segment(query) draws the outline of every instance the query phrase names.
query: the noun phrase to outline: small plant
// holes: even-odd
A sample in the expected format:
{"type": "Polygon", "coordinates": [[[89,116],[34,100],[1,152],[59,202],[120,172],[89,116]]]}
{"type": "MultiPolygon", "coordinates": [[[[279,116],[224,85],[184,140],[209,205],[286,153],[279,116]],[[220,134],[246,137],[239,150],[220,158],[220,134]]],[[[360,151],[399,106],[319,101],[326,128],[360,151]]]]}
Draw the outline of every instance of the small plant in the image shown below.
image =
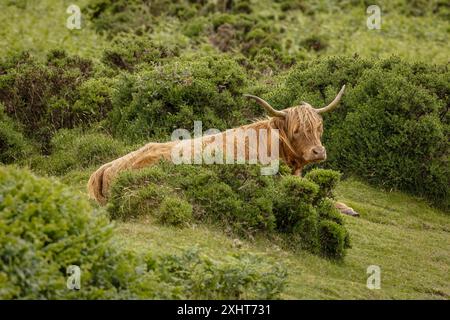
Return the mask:
{"type": "Polygon", "coordinates": [[[314,169],[305,174],[305,179],[313,182],[319,186],[319,190],[318,194],[319,198],[326,198],[324,197],[332,198],[334,197],[333,192],[334,189],[337,185],[340,179],[341,175],[339,172],[333,170],[319,169],[314,169]]]}
{"type": "Polygon", "coordinates": [[[320,222],[319,227],[320,250],[323,255],[327,257],[338,259],[343,257],[345,253],[345,249],[347,245],[348,241],[348,236],[346,230],[340,225],[333,221],[329,220],[324,220],[320,222]]]}
{"type": "Polygon", "coordinates": [[[81,169],[94,166],[99,165],[112,160],[124,154],[126,149],[123,143],[107,135],[98,133],[84,133],[80,130],[75,129],[71,130],[64,129],[57,132],[52,139],[50,144],[51,150],[51,154],[45,157],[41,156],[37,156],[31,160],[31,166],[38,171],[56,175],[62,175],[72,170],[81,169]]]}
{"type": "Polygon", "coordinates": [[[31,146],[27,140],[19,129],[17,124],[4,113],[4,108],[0,102],[0,163],[6,164],[23,161],[26,157],[32,150],[31,146]]]}
{"type": "Polygon", "coordinates": [[[176,226],[185,226],[189,223],[192,218],[192,207],[189,203],[184,200],[177,198],[165,198],[162,202],[158,210],[157,215],[158,221],[163,224],[166,224],[176,226]]]}

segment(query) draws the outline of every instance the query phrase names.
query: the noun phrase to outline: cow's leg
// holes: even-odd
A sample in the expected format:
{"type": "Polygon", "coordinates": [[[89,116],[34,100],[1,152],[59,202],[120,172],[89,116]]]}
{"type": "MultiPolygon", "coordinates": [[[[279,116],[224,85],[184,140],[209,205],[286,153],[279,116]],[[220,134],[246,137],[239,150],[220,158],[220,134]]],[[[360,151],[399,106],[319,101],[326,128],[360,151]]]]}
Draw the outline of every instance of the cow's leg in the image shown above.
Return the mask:
{"type": "Polygon", "coordinates": [[[302,167],[295,166],[297,167],[294,167],[292,171],[292,175],[299,176],[301,177],[302,171],[302,167]]]}
{"type": "Polygon", "coordinates": [[[359,215],[359,213],[355,211],[354,210],[354,209],[341,202],[335,202],[335,208],[341,212],[343,214],[349,215],[351,216],[358,217],[359,215]]]}

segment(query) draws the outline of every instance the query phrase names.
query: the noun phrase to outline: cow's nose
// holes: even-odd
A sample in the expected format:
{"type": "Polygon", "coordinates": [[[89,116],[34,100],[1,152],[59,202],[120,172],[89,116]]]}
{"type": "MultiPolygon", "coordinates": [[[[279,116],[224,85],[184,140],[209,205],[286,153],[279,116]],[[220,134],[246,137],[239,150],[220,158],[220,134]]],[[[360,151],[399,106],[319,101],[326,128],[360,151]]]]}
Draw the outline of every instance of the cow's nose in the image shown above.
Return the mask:
{"type": "Polygon", "coordinates": [[[317,146],[313,148],[312,151],[316,156],[321,155],[323,155],[325,152],[325,148],[322,146],[317,146]]]}

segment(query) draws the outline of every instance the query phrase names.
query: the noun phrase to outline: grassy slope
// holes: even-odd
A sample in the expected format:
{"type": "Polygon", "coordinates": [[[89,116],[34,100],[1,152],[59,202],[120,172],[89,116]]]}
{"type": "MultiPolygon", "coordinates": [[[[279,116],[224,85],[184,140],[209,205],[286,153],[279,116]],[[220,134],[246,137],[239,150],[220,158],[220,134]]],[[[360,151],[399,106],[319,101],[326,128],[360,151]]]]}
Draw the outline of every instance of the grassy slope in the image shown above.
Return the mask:
{"type": "Polygon", "coordinates": [[[181,249],[196,245],[206,254],[216,259],[240,250],[264,256],[284,263],[289,269],[288,287],[281,298],[290,299],[354,299],[358,298],[405,299],[450,299],[450,217],[419,200],[397,192],[383,192],[358,181],[350,179],[342,182],[338,189],[338,198],[357,209],[361,214],[360,218],[345,217],[346,224],[351,233],[353,246],[342,263],[332,262],[302,251],[295,252],[281,248],[268,239],[256,239],[252,241],[243,241],[242,247],[238,248],[233,245],[233,239],[225,235],[222,230],[200,226],[181,230],[169,227],[157,226],[147,219],[131,222],[118,223],[118,236],[126,247],[136,250],[149,250],[160,252],[175,252],[181,249]],[[381,266],[381,290],[366,289],[366,268],[372,264],[381,266]]]}
{"type": "Polygon", "coordinates": [[[16,3],[16,5],[10,5],[0,4],[0,56],[4,57],[25,50],[29,50],[33,54],[39,56],[45,55],[50,49],[64,49],[73,54],[77,54],[86,57],[95,57],[98,52],[103,49],[105,42],[104,38],[95,33],[89,26],[89,22],[82,19],[81,30],[69,30],[66,26],[66,22],[70,15],[66,11],[70,4],[76,3],[79,7],[83,7],[89,0],[83,0],[75,1],[65,0],[29,1],[23,0],[6,0],[7,3],[16,3]]]}
{"type": "MultiPolygon", "coordinates": [[[[216,258],[242,250],[266,256],[286,264],[289,269],[288,288],[282,297],[287,299],[306,298],[450,298],[450,216],[431,208],[424,203],[400,193],[385,193],[354,180],[341,182],[338,191],[339,198],[362,213],[362,218],[345,218],[352,237],[353,246],[343,263],[334,263],[305,252],[296,252],[276,246],[269,239],[256,239],[252,242],[244,241],[242,248],[233,247],[233,241],[220,230],[203,226],[182,230],[157,226],[146,220],[118,224],[118,235],[124,245],[135,250],[145,250],[150,249],[161,252],[174,251],[197,244],[204,253],[216,258]],[[380,265],[382,272],[381,290],[370,290],[366,288],[366,267],[372,264],[380,265]]],[[[322,14],[315,19],[295,13],[289,14],[287,35],[297,44],[312,33],[327,35],[329,46],[324,55],[357,53],[363,56],[379,57],[395,53],[409,60],[423,60],[436,63],[447,61],[450,48],[447,39],[450,23],[428,17],[411,19],[393,14],[385,16],[382,33],[365,29],[365,12],[356,10],[349,15],[333,11],[328,14],[322,14]]],[[[69,52],[97,58],[106,41],[93,32],[88,25],[81,30],[71,31],[64,27],[68,14],[64,13],[71,1],[48,0],[38,2],[28,1],[27,11],[11,6],[0,5],[0,52],[2,56],[25,49],[42,56],[51,48],[65,49],[69,52]]],[[[83,172],[73,172],[62,178],[65,182],[83,191],[91,169],[83,172]]],[[[261,14],[272,14],[266,7],[266,1],[261,1],[261,14]]],[[[88,0],[77,1],[81,7],[88,0]]],[[[17,3],[26,2],[21,0],[10,0],[17,3]]]]}

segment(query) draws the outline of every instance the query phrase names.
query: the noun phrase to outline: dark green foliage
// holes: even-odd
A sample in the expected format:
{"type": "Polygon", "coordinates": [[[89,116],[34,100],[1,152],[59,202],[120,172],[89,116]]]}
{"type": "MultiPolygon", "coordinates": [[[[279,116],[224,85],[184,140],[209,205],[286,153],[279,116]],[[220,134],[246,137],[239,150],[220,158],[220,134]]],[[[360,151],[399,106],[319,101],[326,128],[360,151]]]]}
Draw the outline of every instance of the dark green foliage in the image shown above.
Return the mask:
{"type": "Polygon", "coordinates": [[[5,164],[22,161],[27,155],[29,155],[32,149],[29,143],[25,138],[22,133],[19,129],[17,124],[12,121],[8,116],[4,114],[4,108],[0,103],[0,163],[5,164]]]}
{"type": "Polygon", "coordinates": [[[305,174],[305,179],[309,180],[313,182],[319,186],[319,198],[333,198],[333,191],[337,185],[340,179],[341,175],[339,172],[331,170],[321,169],[314,169],[305,174]]]}
{"type": "Polygon", "coordinates": [[[194,248],[180,255],[165,256],[159,262],[152,259],[147,260],[147,265],[150,270],[154,270],[162,282],[174,285],[182,291],[174,298],[207,299],[271,299],[276,298],[285,286],[287,274],[286,269],[277,263],[272,265],[258,257],[246,254],[240,254],[227,258],[224,262],[218,263],[200,255],[198,249],[194,248]]]}
{"type": "Polygon", "coordinates": [[[129,218],[138,217],[147,214],[155,214],[164,198],[172,194],[171,190],[157,185],[157,183],[164,173],[159,167],[152,167],[145,170],[134,172],[126,172],[120,175],[111,187],[110,196],[110,200],[108,204],[108,208],[111,218],[129,218]]]}
{"type": "Polygon", "coordinates": [[[321,220],[331,220],[335,222],[340,225],[343,225],[343,219],[341,213],[335,208],[334,203],[333,201],[328,198],[324,198],[318,203],[317,207],[317,211],[321,220]]]}
{"type": "Polygon", "coordinates": [[[450,126],[448,108],[450,88],[449,84],[450,74],[447,67],[426,65],[422,63],[408,64],[397,58],[391,58],[376,62],[354,58],[344,58],[340,57],[299,64],[288,76],[283,86],[272,92],[274,105],[289,106],[304,100],[316,106],[322,106],[329,103],[343,84],[348,85],[341,106],[330,114],[324,115],[324,140],[329,158],[325,164],[334,169],[338,169],[347,174],[355,174],[373,183],[388,187],[393,187],[426,197],[441,207],[448,208],[450,204],[450,191],[449,140],[450,126]]]}
{"type": "Polygon", "coordinates": [[[207,1],[183,0],[154,0],[150,1],[130,0],[92,0],[85,9],[90,19],[94,23],[94,27],[101,33],[105,33],[111,37],[122,32],[134,33],[139,35],[152,31],[155,23],[154,18],[160,16],[174,16],[181,20],[191,19],[197,15],[199,11],[208,11],[208,8],[204,7],[207,1]]]}
{"type": "Polygon", "coordinates": [[[217,223],[227,223],[235,232],[243,234],[251,234],[260,230],[273,230],[275,226],[275,220],[272,210],[272,203],[270,196],[272,192],[273,182],[269,178],[258,175],[259,167],[250,168],[250,166],[208,166],[174,165],[167,163],[162,164],[134,172],[126,172],[120,175],[111,188],[109,211],[113,218],[128,218],[146,214],[159,216],[158,209],[165,198],[177,196],[190,202],[194,209],[193,215],[195,219],[217,223]],[[236,177],[232,178],[235,173],[236,177]]]}
{"type": "Polygon", "coordinates": [[[217,298],[226,299],[244,298],[251,299],[261,299],[276,298],[283,289],[286,281],[286,271],[278,264],[274,266],[259,258],[247,255],[226,258],[222,261],[213,261],[194,250],[187,251],[180,255],[155,256],[150,253],[144,258],[118,248],[112,237],[113,227],[102,212],[93,209],[83,195],[72,191],[67,187],[54,180],[36,177],[28,171],[9,167],[0,167],[0,299],[162,299],[166,298],[191,299],[217,298]],[[75,291],[66,289],[67,276],[66,270],[69,265],[78,265],[81,269],[81,290],[75,291]]]}
{"type": "Polygon", "coordinates": [[[71,107],[79,97],[78,88],[82,83],[92,75],[92,62],[75,56],[70,58],[62,51],[51,51],[48,56],[45,65],[39,62],[28,54],[22,54],[11,58],[0,64],[0,101],[4,104],[6,113],[23,126],[25,134],[39,142],[46,148],[53,132],[61,128],[71,128],[78,125],[87,125],[97,119],[98,110],[84,109],[79,104],[77,108],[71,107]]]}
{"type": "Polygon", "coordinates": [[[279,183],[276,197],[274,201],[274,213],[276,217],[277,226],[278,230],[292,235],[295,240],[299,242],[298,245],[315,253],[319,253],[334,258],[343,258],[346,248],[350,247],[350,241],[348,233],[343,224],[342,218],[335,208],[333,202],[325,196],[333,193],[331,188],[335,186],[339,179],[340,174],[329,170],[316,169],[311,172],[310,176],[322,182],[322,184],[317,184],[307,176],[303,179],[296,176],[287,176],[282,178],[279,183]],[[322,221],[331,221],[336,223],[335,232],[344,235],[344,241],[341,249],[341,243],[336,240],[330,241],[321,235],[322,225],[322,221]],[[330,254],[329,250],[336,250],[340,254],[330,254]],[[317,179],[319,176],[323,180],[317,179]]]}
{"type": "Polygon", "coordinates": [[[157,213],[157,218],[160,223],[165,224],[176,226],[186,226],[190,221],[192,217],[192,206],[186,201],[178,198],[172,197],[168,197],[163,200],[161,204],[157,213]]]}
{"type": "Polygon", "coordinates": [[[64,129],[57,132],[50,142],[51,154],[48,156],[37,156],[30,160],[31,167],[39,171],[54,175],[62,175],[72,170],[83,169],[94,166],[99,165],[112,160],[126,153],[126,149],[122,142],[115,140],[108,135],[97,133],[84,133],[80,130],[68,130],[64,129]]]}
{"type": "Polygon", "coordinates": [[[248,82],[245,72],[231,57],[212,55],[174,60],[164,65],[151,67],[136,74],[123,76],[119,82],[117,92],[113,97],[113,109],[109,116],[110,126],[115,135],[134,141],[138,141],[150,137],[154,139],[167,139],[175,128],[183,128],[192,130],[194,121],[202,120],[204,128],[212,128],[225,129],[242,121],[242,114],[245,110],[242,97],[243,89],[248,82]]]}
{"type": "Polygon", "coordinates": [[[333,258],[341,258],[344,256],[345,252],[347,233],[345,229],[341,226],[335,222],[330,220],[324,220],[319,222],[319,231],[320,247],[322,254],[328,257],[333,258]]]}
{"type": "MultiPolygon", "coordinates": [[[[210,37],[212,43],[220,50],[225,52],[238,50],[245,55],[249,57],[254,57],[260,50],[265,48],[277,51],[282,51],[281,39],[280,35],[282,31],[278,29],[273,22],[273,17],[264,18],[258,17],[252,14],[239,14],[231,15],[227,13],[222,13],[211,16],[214,31],[210,37]]],[[[288,55],[285,51],[283,54],[288,55]]]]}
{"type": "Polygon", "coordinates": [[[145,64],[153,64],[164,58],[172,58],[178,55],[178,48],[170,48],[162,45],[158,45],[144,37],[140,37],[132,35],[123,35],[119,37],[116,37],[112,45],[104,51],[102,61],[107,65],[113,68],[122,70],[133,71],[137,65],[144,63],[145,64]]]}
{"type": "Polygon", "coordinates": [[[2,298],[24,298],[47,299],[77,296],[74,292],[66,290],[66,268],[70,265],[77,265],[83,267],[83,289],[79,293],[80,297],[114,296],[120,286],[125,284],[128,279],[121,272],[132,269],[132,265],[127,266],[117,254],[111,241],[111,227],[105,217],[92,209],[82,194],[76,194],[55,181],[35,177],[27,171],[8,167],[0,167],[0,234],[0,273],[6,276],[6,289],[1,290],[2,298]]]}
{"type": "MultiPolygon", "coordinates": [[[[136,171],[123,172],[115,181],[111,189],[109,211],[113,218],[127,219],[146,214],[161,219],[173,220],[184,224],[190,220],[191,207],[186,204],[187,200],[193,208],[192,217],[197,221],[227,226],[226,231],[248,236],[258,233],[268,233],[279,232],[293,238],[297,247],[307,249],[315,253],[323,253],[319,235],[319,222],[325,219],[336,221],[344,235],[348,235],[342,221],[331,200],[324,197],[331,193],[340,175],[329,170],[315,170],[310,175],[314,177],[321,177],[325,190],[321,190],[317,183],[294,176],[261,176],[259,165],[175,165],[162,161],[159,165],[136,171]]],[[[345,248],[350,246],[347,240],[345,248]]]]}

